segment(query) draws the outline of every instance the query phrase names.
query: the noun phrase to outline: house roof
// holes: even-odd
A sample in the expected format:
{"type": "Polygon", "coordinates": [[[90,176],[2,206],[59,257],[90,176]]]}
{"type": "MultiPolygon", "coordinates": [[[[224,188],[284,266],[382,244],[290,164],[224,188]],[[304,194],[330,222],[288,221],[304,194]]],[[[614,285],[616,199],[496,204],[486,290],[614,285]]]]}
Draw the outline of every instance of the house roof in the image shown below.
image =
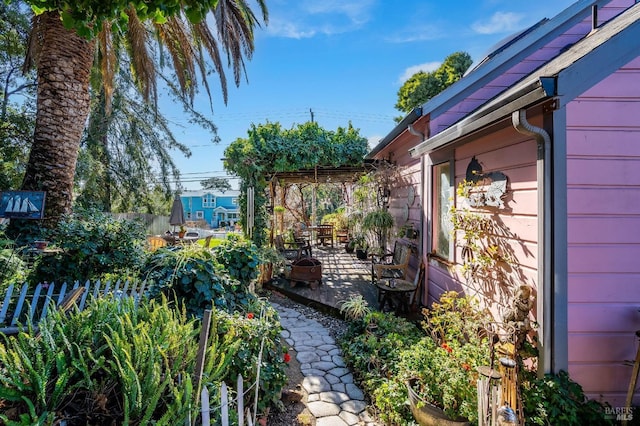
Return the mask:
{"type": "Polygon", "coordinates": [[[520,83],[516,84],[460,121],[409,150],[414,157],[446,145],[459,138],[463,137],[506,117],[516,110],[529,107],[551,97],[558,97],[561,102],[568,102],[608,75],[639,56],[640,36],[640,4],[636,4],[623,13],[592,32],[586,37],[524,78],[520,83]]]}
{"type": "Polygon", "coordinates": [[[228,190],[223,192],[216,190],[188,190],[181,193],[181,197],[201,197],[208,194],[212,194],[216,197],[236,197],[240,195],[240,190],[228,190]]]}
{"type": "MultiPolygon", "coordinates": [[[[461,105],[466,102],[468,112],[475,109],[484,101],[478,97],[474,98],[469,94],[474,94],[492,84],[493,94],[485,99],[496,95],[501,91],[512,85],[514,81],[504,82],[502,88],[494,84],[495,79],[527,60],[529,68],[544,63],[544,58],[537,57],[543,48],[557,54],[566,46],[549,44],[562,35],[567,43],[573,43],[583,36],[589,28],[575,31],[575,27],[589,25],[584,21],[591,15],[593,6],[602,7],[612,0],[582,0],[573,4],[551,19],[544,19],[525,30],[517,33],[499,43],[476,65],[461,79],[410,113],[386,136],[372,149],[366,158],[372,158],[406,130],[408,126],[424,115],[434,118],[443,116],[449,112],[456,111],[451,115],[460,119],[461,105]]],[[[446,123],[445,129],[451,123],[446,123]]]]}

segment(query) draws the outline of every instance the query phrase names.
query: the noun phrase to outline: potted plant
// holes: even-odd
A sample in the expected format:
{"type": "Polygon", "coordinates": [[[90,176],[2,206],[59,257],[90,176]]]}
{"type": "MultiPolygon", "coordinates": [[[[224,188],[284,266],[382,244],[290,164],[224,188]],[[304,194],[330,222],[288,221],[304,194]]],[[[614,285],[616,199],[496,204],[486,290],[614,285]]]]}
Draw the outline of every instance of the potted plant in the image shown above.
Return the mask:
{"type": "Polygon", "coordinates": [[[406,224],[399,228],[397,234],[398,237],[403,238],[411,239],[415,239],[417,238],[419,233],[417,229],[414,228],[414,224],[412,223],[406,223],[406,224]]]}
{"type": "Polygon", "coordinates": [[[357,258],[361,260],[367,259],[368,253],[368,244],[366,239],[363,234],[357,234],[352,237],[349,244],[352,245],[355,250],[357,258]]]}
{"type": "Polygon", "coordinates": [[[384,252],[389,231],[394,226],[394,218],[384,207],[370,212],[365,215],[361,225],[363,230],[372,232],[376,239],[381,252],[384,252]]]}
{"type": "Polygon", "coordinates": [[[341,303],[340,313],[344,315],[345,319],[351,321],[357,321],[363,319],[371,310],[367,302],[362,295],[351,297],[351,298],[341,303]]]}
{"type": "Polygon", "coordinates": [[[468,422],[477,422],[477,367],[490,365],[490,346],[483,326],[491,321],[490,314],[478,308],[469,297],[461,297],[454,291],[443,293],[438,304],[434,303],[431,310],[424,309],[425,320],[422,326],[428,334],[409,350],[402,353],[399,368],[407,387],[412,413],[420,425],[448,425],[459,424],[464,425],[468,422]]]}
{"type": "Polygon", "coordinates": [[[179,238],[183,238],[184,237],[186,233],[186,229],[184,225],[180,225],[179,231],[178,234],[179,238]]]}

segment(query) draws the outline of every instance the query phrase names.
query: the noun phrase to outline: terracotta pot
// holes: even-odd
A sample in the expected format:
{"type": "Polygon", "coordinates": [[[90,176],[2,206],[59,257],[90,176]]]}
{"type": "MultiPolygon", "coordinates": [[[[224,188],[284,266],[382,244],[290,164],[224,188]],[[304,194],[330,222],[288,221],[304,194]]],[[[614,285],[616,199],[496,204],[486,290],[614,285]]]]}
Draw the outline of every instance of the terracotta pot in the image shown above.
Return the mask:
{"type": "Polygon", "coordinates": [[[406,384],[409,396],[410,408],[413,415],[418,424],[422,426],[470,426],[470,422],[463,419],[461,420],[454,420],[447,416],[443,410],[423,400],[415,391],[412,385],[415,383],[416,379],[410,379],[406,384]]]}

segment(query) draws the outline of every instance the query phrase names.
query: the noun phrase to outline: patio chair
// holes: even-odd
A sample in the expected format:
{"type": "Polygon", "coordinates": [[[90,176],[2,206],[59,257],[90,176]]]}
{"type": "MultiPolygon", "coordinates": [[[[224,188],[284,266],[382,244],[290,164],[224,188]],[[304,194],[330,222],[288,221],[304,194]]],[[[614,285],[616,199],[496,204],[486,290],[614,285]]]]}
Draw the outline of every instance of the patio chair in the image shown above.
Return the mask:
{"type": "Polygon", "coordinates": [[[334,246],[333,231],[333,224],[323,224],[316,227],[316,242],[319,246],[321,243],[324,247],[326,241],[328,241],[333,249],[334,246]]]}
{"type": "Polygon", "coordinates": [[[398,241],[396,241],[394,245],[394,249],[392,253],[372,258],[372,283],[385,279],[405,279],[412,249],[409,245],[398,241]]]}
{"type": "Polygon", "coordinates": [[[161,247],[167,246],[167,242],[164,238],[156,236],[148,236],[147,239],[148,246],[150,251],[154,251],[161,247]]]}
{"type": "Polygon", "coordinates": [[[276,235],[274,242],[275,247],[284,257],[288,261],[292,262],[301,258],[304,257],[305,252],[305,248],[297,242],[289,243],[285,242],[282,235],[276,235]]]}
{"type": "Polygon", "coordinates": [[[378,281],[376,287],[378,291],[379,310],[384,311],[385,305],[388,304],[393,308],[395,304],[396,312],[400,314],[409,312],[416,309],[420,302],[418,298],[420,294],[420,289],[423,284],[425,273],[424,261],[420,261],[418,269],[412,282],[404,280],[399,280],[397,284],[393,286],[389,286],[387,282],[378,281]]]}

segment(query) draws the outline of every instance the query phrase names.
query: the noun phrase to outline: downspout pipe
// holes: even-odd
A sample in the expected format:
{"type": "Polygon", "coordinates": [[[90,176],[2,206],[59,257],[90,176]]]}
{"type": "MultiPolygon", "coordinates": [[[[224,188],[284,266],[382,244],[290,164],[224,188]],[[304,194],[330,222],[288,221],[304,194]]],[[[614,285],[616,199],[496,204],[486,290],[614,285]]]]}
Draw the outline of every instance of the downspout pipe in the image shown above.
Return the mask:
{"type": "Polygon", "coordinates": [[[420,137],[420,142],[422,143],[425,139],[425,134],[419,131],[414,128],[413,124],[408,124],[408,126],[407,128],[409,132],[410,133],[416,136],[420,137]]]}
{"type": "Polygon", "coordinates": [[[554,304],[552,280],[552,252],[551,237],[552,233],[551,224],[551,139],[549,133],[542,128],[533,125],[528,122],[526,116],[526,109],[520,109],[512,113],[512,122],[515,129],[522,134],[534,137],[537,142],[537,176],[538,246],[537,254],[538,262],[537,314],[537,318],[540,325],[539,330],[540,357],[539,364],[543,368],[537,368],[540,375],[551,372],[553,363],[553,346],[554,341],[553,330],[554,313],[555,309],[554,304]]]}
{"type": "MultiPolygon", "coordinates": [[[[426,218],[424,215],[425,210],[421,207],[420,234],[421,243],[418,249],[420,257],[424,263],[425,271],[423,283],[419,283],[420,287],[420,293],[418,296],[420,299],[420,303],[427,303],[428,290],[427,286],[428,278],[428,270],[424,253],[425,241],[428,241],[424,230],[429,229],[426,225],[426,218]]],[[[425,162],[425,156],[420,156],[420,180],[421,184],[419,188],[419,198],[422,205],[425,205],[425,191],[426,193],[425,180],[426,171],[425,162]]],[[[426,138],[425,133],[419,131],[414,128],[413,124],[408,124],[407,129],[413,135],[420,137],[420,143],[424,142],[426,138]]]]}

